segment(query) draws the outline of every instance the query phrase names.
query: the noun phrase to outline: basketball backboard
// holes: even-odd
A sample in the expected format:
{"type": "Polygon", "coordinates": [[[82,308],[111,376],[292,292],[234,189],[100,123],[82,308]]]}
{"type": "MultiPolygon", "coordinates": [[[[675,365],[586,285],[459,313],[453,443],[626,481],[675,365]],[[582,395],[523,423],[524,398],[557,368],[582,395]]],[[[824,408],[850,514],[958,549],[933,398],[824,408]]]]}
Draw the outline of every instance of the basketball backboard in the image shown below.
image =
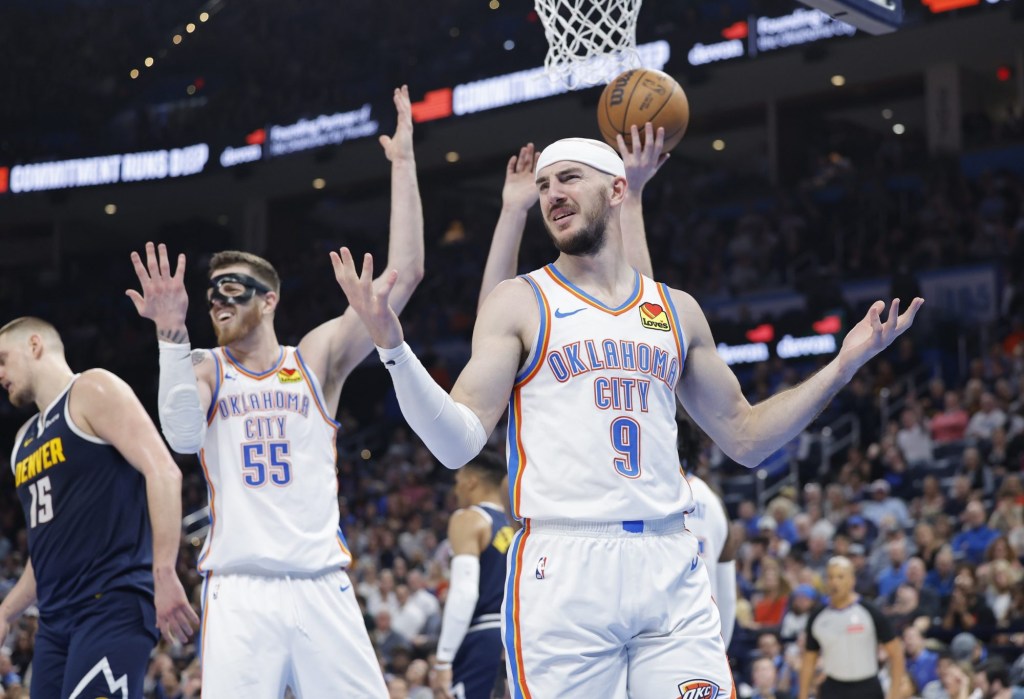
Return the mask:
{"type": "Polygon", "coordinates": [[[818,9],[836,19],[854,26],[858,29],[873,35],[894,32],[900,25],[903,18],[903,9],[902,0],[801,0],[803,4],[818,9]]]}

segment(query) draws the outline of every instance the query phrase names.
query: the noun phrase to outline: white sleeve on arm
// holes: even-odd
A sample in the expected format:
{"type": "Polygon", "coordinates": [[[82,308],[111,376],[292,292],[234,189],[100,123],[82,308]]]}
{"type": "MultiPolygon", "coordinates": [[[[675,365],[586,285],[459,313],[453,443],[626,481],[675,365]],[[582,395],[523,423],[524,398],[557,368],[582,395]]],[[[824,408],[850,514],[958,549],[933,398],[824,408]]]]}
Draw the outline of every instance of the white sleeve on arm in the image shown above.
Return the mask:
{"type": "Polygon", "coordinates": [[[470,626],[479,595],[480,562],[478,557],[466,553],[454,557],[451,562],[450,585],[443,613],[441,630],[436,653],[437,661],[443,664],[452,662],[470,626]]]}
{"type": "Polygon", "coordinates": [[[199,396],[197,380],[192,366],[190,345],[159,341],[159,366],[158,411],[162,432],[170,447],[176,452],[184,454],[195,454],[201,450],[206,432],[206,417],[203,412],[199,396]]]}
{"type": "Polygon", "coordinates": [[[377,348],[381,359],[392,376],[399,404],[405,419],[439,461],[450,469],[458,469],[478,454],[486,444],[487,435],[478,417],[470,408],[453,400],[432,378],[406,342],[398,347],[389,349],[377,348]]]}
{"type": "Polygon", "coordinates": [[[726,649],[729,647],[735,626],[737,597],[736,584],[736,562],[734,561],[717,562],[716,588],[714,592],[721,619],[722,635],[726,649]]]}

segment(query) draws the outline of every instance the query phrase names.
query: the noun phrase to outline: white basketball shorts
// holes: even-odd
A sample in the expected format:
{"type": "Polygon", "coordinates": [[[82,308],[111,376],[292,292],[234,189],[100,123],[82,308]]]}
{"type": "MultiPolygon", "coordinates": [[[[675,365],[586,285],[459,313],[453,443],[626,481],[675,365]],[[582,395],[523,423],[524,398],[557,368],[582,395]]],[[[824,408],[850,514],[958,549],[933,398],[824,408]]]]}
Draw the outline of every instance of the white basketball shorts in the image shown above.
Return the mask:
{"type": "Polygon", "coordinates": [[[509,685],[512,699],[673,699],[729,699],[736,694],[721,635],[719,612],[712,598],[708,575],[698,551],[698,541],[685,527],[682,515],[655,521],[592,523],[568,521],[528,521],[515,537],[509,551],[503,619],[509,685]]]}
{"type": "Polygon", "coordinates": [[[387,699],[388,693],[348,575],[341,569],[313,577],[266,576],[208,573],[204,585],[201,651],[203,699],[281,699],[287,686],[291,686],[298,699],[320,699],[326,697],[343,697],[355,699],[387,699]]]}

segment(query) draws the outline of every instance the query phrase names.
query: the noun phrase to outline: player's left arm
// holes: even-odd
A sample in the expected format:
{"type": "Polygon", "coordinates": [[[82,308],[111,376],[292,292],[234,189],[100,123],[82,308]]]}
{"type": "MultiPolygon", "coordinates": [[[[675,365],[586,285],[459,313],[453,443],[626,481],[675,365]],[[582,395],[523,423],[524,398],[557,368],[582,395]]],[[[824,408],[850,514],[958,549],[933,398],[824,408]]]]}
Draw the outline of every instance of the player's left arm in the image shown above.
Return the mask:
{"type": "Polygon", "coordinates": [[[647,241],[642,208],[642,194],[645,186],[670,156],[663,152],[665,128],[659,127],[656,135],[651,123],[647,122],[644,127],[644,138],[642,142],[636,125],[631,125],[631,138],[632,150],[627,146],[622,135],[617,135],[619,153],[624,161],[628,186],[620,211],[620,221],[625,259],[630,266],[648,277],[653,277],[653,268],[647,241]]]}
{"type": "MultiPolygon", "coordinates": [[[[384,271],[374,282],[375,288],[382,288],[384,277],[392,270],[399,270],[398,279],[390,294],[390,302],[396,313],[400,313],[423,277],[424,271],[424,223],[413,146],[413,129],[410,102],[407,85],[395,90],[393,98],[397,113],[397,126],[394,136],[381,135],[380,140],[386,156],[391,163],[391,202],[388,259],[384,271]]],[[[313,329],[299,342],[299,349],[306,364],[319,380],[323,389],[328,411],[333,415],[336,411],[343,383],[349,374],[370,352],[374,346],[369,334],[353,310],[349,308],[341,315],[313,329]]]]}
{"type": "Polygon", "coordinates": [[[470,509],[461,509],[453,513],[449,521],[448,537],[452,550],[449,590],[443,613],[436,654],[437,661],[438,685],[444,699],[451,699],[451,665],[470,626],[479,595],[480,556],[486,545],[486,539],[490,529],[480,514],[470,509]]]}
{"type": "Polygon", "coordinates": [[[95,369],[84,372],[76,383],[70,399],[70,409],[73,420],[84,430],[112,445],[135,468],[145,477],[148,508],[153,534],[153,568],[158,626],[169,640],[187,641],[199,620],[189,603],[176,572],[181,530],[181,474],[148,415],[130,387],[120,378],[105,370],[95,369]]]}
{"type": "Polygon", "coordinates": [[[847,335],[837,356],[818,372],[798,385],[751,406],[743,394],[736,376],[718,354],[708,322],[696,301],[683,291],[671,290],[672,300],[679,314],[688,343],[684,370],[676,390],[681,403],[693,419],[732,460],[752,468],[799,434],[867,361],[883,350],[911,326],[924,299],[915,298],[903,314],[899,315],[899,299],[893,300],[885,323],[880,316],[885,307],[882,301],[875,302],[864,317],[847,335]]]}

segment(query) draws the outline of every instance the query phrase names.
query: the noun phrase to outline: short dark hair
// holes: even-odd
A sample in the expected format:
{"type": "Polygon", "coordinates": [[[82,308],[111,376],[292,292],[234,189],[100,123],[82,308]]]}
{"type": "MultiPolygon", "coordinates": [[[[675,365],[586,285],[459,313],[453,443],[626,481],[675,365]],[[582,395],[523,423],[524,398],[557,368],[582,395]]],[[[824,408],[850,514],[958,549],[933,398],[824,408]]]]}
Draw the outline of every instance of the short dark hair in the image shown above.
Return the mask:
{"type": "Polygon", "coordinates": [[[491,485],[497,487],[501,487],[503,480],[507,474],[507,470],[504,459],[496,454],[489,452],[481,452],[463,468],[471,469],[482,477],[491,485]]]}
{"type": "Polygon", "coordinates": [[[228,250],[215,253],[210,260],[209,269],[212,277],[215,271],[229,266],[241,264],[249,267],[253,277],[267,285],[276,293],[280,294],[280,277],[276,270],[270,262],[263,258],[248,252],[233,250],[228,250]]]}

